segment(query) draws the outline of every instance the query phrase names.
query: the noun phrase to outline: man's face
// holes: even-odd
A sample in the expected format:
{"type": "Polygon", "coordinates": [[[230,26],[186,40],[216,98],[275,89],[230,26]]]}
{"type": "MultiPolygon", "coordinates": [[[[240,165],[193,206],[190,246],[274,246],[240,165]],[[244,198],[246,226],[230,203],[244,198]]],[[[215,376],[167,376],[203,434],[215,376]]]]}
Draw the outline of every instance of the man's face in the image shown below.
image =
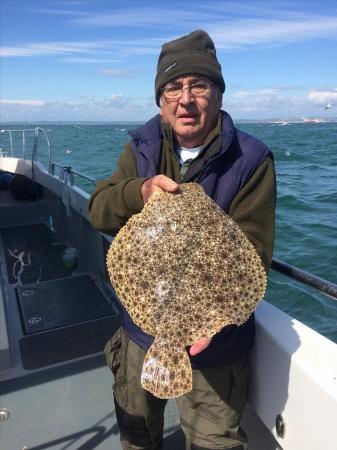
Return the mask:
{"type": "Polygon", "coordinates": [[[161,96],[161,116],[166,123],[170,124],[173,129],[179,145],[189,148],[199,146],[203,144],[207,136],[216,123],[222,101],[222,95],[219,89],[210,80],[205,77],[197,76],[187,76],[178,78],[166,85],[161,96]],[[182,95],[175,98],[169,98],[170,91],[176,91],[183,88],[182,95]],[[200,95],[198,89],[198,82],[200,86],[207,86],[207,89],[200,95]],[[192,95],[195,89],[196,94],[192,95]]]}

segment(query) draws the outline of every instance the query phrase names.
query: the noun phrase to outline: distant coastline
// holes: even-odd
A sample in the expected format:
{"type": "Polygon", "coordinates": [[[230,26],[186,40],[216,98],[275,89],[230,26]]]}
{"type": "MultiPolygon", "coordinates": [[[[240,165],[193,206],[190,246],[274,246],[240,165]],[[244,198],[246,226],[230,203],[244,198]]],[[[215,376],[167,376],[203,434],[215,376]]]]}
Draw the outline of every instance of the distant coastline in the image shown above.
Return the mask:
{"type": "MultiPolygon", "coordinates": [[[[255,119],[237,119],[233,118],[234,123],[260,124],[269,124],[267,123],[284,125],[286,124],[309,123],[326,123],[337,122],[337,116],[333,117],[325,117],[320,116],[316,117],[290,117],[255,119]]],[[[75,124],[84,125],[108,125],[106,124],[117,125],[124,124],[141,125],[147,121],[134,121],[130,120],[126,121],[84,121],[73,120],[62,121],[44,120],[39,121],[35,120],[33,121],[0,121],[0,125],[13,125],[36,124],[69,125],[77,125],[75,124]]]]}

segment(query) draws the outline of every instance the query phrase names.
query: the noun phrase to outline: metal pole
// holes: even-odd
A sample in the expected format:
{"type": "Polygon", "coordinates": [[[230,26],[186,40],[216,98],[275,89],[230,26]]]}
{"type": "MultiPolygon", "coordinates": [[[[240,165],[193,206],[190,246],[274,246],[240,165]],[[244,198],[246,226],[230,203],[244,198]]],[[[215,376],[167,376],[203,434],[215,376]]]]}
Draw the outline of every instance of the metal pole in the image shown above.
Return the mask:
{"type": "Polygon", "coordinates": [[[12,135],[12,131],[9,131],[10,138],[11,154],[12,158],[14,156],[13,151],[13,142],[12,135]]]}
{"type": "Polygon", "coordinates": [[[23,148],[23,159],[25,159],[25,130],[22,131],[23,148]]]}
{"type": "Polygon", "coordinates": [[[36,129],[37,135],[40,131],[44,136],[47,144],[48,150],[48,173],[51,174],[52,174],[52,164],[53,166],[52,157],[52,150],[50,142],[47,134],[44,129],[37,127],[36,129]]]}
{"type": "Polygon", "coordinates": [[[285,275],[306,285],[310,286],[314,288],[323,294],[337,301],[337,285],[333,283],[311,274],[310,273],[291,265],[283,262],[273,257],[271,268],[285,275]]]}

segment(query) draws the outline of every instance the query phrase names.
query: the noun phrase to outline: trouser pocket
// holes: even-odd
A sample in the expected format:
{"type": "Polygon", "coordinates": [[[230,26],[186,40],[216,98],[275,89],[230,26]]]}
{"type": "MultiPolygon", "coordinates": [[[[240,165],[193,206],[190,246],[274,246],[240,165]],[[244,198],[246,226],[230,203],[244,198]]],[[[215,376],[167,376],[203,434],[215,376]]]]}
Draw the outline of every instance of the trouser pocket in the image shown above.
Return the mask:
{"type": "Polygon", "coordinates": [[[118,370],[121,364],[121,348],[122,344],[121,333],[122,328],[119,328],[109,340],[106,344],[104,351],[106,359],[107,364],[111,370],[116,380],[118,370]]]}
{"type": "Polygon", "coordinates": [[[162,429],[163,425],[162,421],[156,421],[153,425],[149,425],[145,416],[130,414],[120,407],[115,397],[115,406],[116,416],[120,431],[123,449],[135,449],[133,448],[148,450],[158,450],[162,449],[162,429]]]}
{"type": "Polygon", "coordinates": [[[165,400],[155,398],[152,394],[142,388],[141,383],[141,374],[143,362],[146,351],[141,348],[127,337],[125,332],[121,327],[112,337],[107,343],[105,347],[105,353],[107,364],[113,373],[114,379],[113,389],[115,405],[116,416],[120,431],[123,450],[143,449],[148,450],[158,450],[162,448],[162,443],[165,400]]]}
{"type": "Polygon", "coordinates": [[[233,381],[230,402],[231,407],[239,414],[241,415],[245,405],[247,399],[248,389],[248,384],[249,372],[247,359],[246,355],[238,359],[235,363],[232,368],[232,377],[233,381]]]}

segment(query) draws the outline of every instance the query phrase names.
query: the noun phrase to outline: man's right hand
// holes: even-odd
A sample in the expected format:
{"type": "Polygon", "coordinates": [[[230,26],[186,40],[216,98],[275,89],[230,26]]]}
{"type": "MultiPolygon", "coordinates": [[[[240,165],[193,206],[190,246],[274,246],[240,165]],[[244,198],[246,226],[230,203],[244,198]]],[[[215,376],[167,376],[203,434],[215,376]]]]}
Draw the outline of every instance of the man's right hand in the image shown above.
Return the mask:
{"type": "Polygon", "coordinates": [[[146,203],[150,196],[156,192],[167,192],[174,193],[179,190],[179,185],[174,181],[168,177],[164,175],[157,175],[148,179],[144,182],[141,188],[141,193],[144,203],[146,203]]]}

